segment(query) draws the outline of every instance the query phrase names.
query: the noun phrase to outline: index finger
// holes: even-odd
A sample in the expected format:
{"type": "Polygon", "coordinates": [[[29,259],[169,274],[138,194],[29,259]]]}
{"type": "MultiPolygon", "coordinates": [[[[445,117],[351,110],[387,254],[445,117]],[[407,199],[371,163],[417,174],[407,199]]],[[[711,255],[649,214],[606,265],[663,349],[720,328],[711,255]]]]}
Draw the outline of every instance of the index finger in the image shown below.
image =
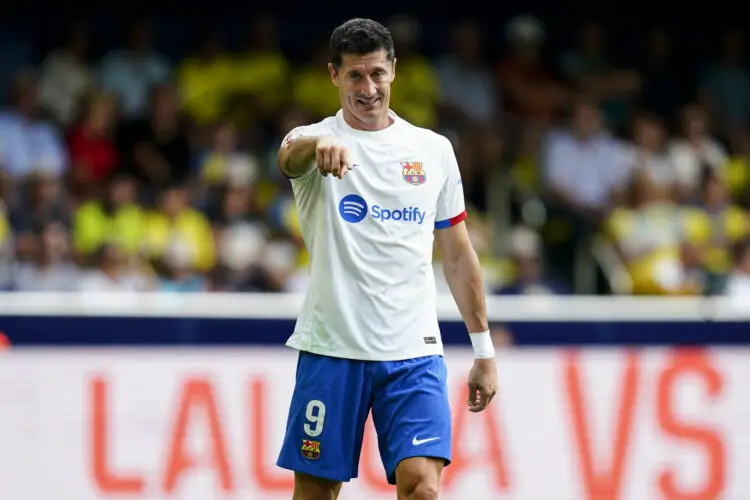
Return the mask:
{"type": "Polygon", "coordinates": [[[351,170],[351,163],[350,154],[348,148],[342,148],[340,156],[340,161],[341,165],[347,168],[347,170],[351,170]]]}

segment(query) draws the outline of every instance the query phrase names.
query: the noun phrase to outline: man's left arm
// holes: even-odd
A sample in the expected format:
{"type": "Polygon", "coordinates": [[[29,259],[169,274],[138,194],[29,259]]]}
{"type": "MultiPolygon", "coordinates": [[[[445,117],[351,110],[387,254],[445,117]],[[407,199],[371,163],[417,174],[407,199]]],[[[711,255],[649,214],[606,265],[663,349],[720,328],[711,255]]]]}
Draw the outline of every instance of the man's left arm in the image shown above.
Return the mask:
{"type": "Polygon", "coordinates": [[[486,303],[481,268],[478,257],[471,243],[465,223],[463,221],[444,229],[435,231],[435,236],[441,256],[442,264],[448,285],[464,321],[470,334],[482,333],[489,330],[486,311],[486,303]]]}
{"type": "Polygon", "coordinates": [[[445,176],[438,203],[436,216],[435,235],[445,274],[451,292],[468,329],[475,356],[475,363],[469,375],[468,384],[469,388],[468,405],[471,411],[481,411],[487,406],[497,390],[497,371],[494,359],[495,353],[487,322],[486,303],[481,268],[478,257],[471,243],[465,223],[466,213],[461,178],[454,152],[450,144],[446,139],[445,176]]]}

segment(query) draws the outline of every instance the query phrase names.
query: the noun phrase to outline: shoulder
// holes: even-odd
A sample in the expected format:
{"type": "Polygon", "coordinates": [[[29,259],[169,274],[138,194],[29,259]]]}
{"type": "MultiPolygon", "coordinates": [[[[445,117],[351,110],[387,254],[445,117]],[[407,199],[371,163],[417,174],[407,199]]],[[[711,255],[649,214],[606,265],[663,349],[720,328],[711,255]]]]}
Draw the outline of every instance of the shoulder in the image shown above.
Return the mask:
{"type": "Polygon", "coordinates": [[[441,153],[454,153],[453,145],[449,138],[432,130],[414,125],[400,117],[402,130],[400,132],[402,136],[402,140],[412,145],[416,144],[420,147],[429,148],[430,151],[437,151],[441,153]]]}
{"type": "Polygon", "coordinates": [[[291,142],[300,137],[314,137],[322,135],[335,135],[336,130],[334,117],[328,117],[315,123],[297,126],[289,131],[284,138],[284,144],[291,142]]]}

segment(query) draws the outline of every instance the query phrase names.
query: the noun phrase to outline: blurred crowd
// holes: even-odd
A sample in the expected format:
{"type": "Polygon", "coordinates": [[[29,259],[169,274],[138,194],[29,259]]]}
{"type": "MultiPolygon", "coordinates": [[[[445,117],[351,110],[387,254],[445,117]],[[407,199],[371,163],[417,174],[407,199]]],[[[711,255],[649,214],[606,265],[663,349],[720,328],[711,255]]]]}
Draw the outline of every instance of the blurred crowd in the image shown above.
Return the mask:
{"type": "MultiPolygon", "coordinates": [[[[505,26],[503,50],[488,50],[487,38],[478,25],[464,20],[449,27],[447,52],[428,58],[420,52],[421,25],[404,15],[388,22],[396,43],[397,76],[392,89],[391,108],[414,124],[439,130],[453,141],[462,171],[470,217],[466,221],[485,270],[488,292],[497,293],[750,294],[750,82],[743,31],[726,30],[715,59],[699,64],[674,46],[669,31],[657,29],[643,35],[643,50],[634,57],[617,59],[609,53],[605,27],[594,21],[582,22],[571,46],[549,46],[543,22],[531,16],[516,16],[505,26]]],[[[270,17],[248,21],[244,43],[229,48],[220,31],[196,26],[189,49],[178,61],[164,56],[152,45],[152,24],[142,19],[129,25],[121,46],[93,61],[90,26],[74,22],[62,43],[36,66],[2,77],[10,80],[7,104],[0,112],[0,289],[26,291],[222,291],[299,292],[306,287],[308,258],[302,242],[289,184],[275,168],[275,154],[282,137],[292,128],[335,113],[340,104],[327,72],[327,38],[312,40],[305,62],[293,61],[279,48],[277,23],[270,17]]],[[[447,293],[436,254],[436,273],[441,291],[447,293]]]]}

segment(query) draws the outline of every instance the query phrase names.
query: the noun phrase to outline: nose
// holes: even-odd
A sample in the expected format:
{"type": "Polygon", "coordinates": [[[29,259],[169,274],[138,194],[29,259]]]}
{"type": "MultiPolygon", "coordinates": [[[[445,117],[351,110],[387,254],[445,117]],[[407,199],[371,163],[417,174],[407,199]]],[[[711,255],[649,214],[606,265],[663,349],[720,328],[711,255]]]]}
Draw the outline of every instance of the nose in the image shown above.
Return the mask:
{"type": "Polygon", "coordinates": [[[368,76],[363,78],[361,82],[361,88],[359,89],[361,93],[368,97],[374,97],[377,93],[377,87],[373,79],[368,76]]]}

